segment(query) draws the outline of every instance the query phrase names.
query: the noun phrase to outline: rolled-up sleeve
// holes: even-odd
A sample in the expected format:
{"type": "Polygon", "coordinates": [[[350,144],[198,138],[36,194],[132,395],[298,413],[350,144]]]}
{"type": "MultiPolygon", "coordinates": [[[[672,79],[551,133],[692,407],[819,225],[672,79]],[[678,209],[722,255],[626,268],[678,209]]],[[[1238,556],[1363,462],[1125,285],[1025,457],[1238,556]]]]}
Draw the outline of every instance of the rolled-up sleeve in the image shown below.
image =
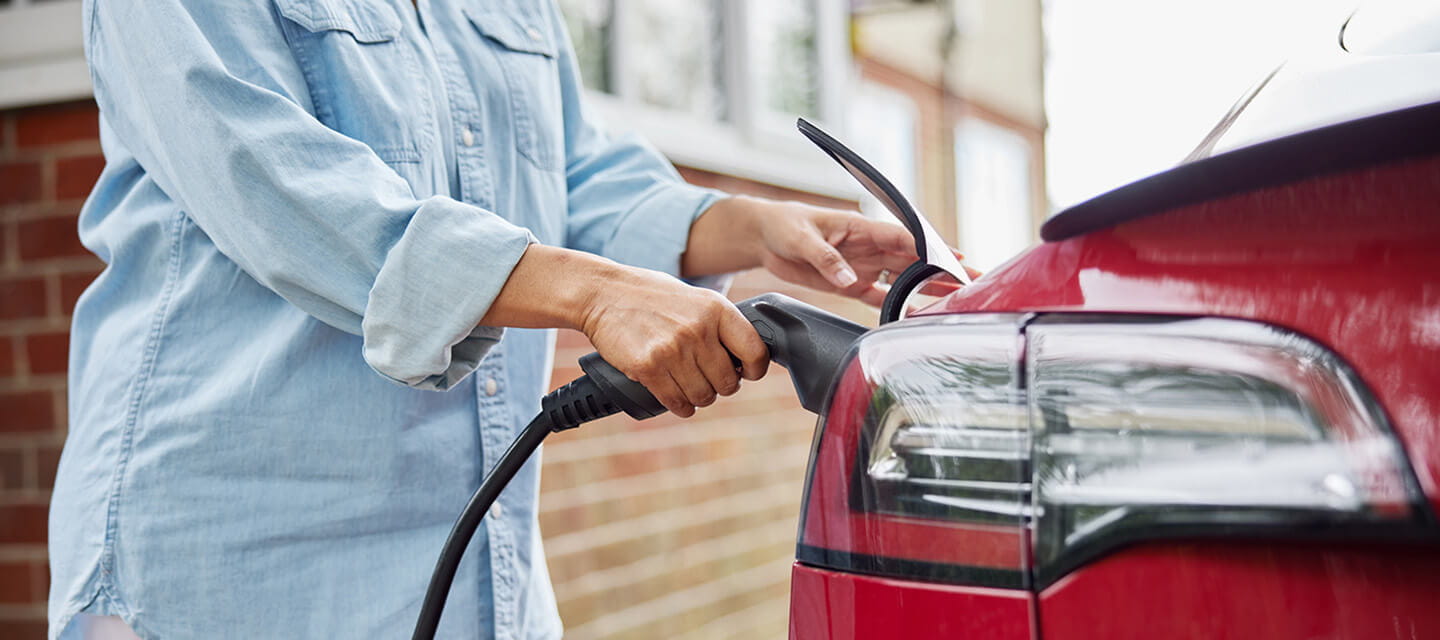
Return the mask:
{"type": "Polygon", "coordinates": [[[531,234],[486,210],[445,197],[417,199],[406,181],[364,144],[324,126],[302,106],[308,99],[304,76],[289,52],[277,15],[263,3],[230,3],[222,12],[204,0],[153,0],[126,2],[91,1],[86,15],[87,47],[97,99],[107,126],[150,177],[224,254],[257,281],[324,323],[363,337],[363,359],[381,375],[407,385],[436,389],[449,388],[474,369],[501,329],[477,326],[530,242],[531,234]]]}
{"type": "MultiPolygon", "coordinates": [[[[643,267],[679,276],[681,258],[686,248],[691,224],[725,193],[686,184],[672,165],[654,148],[635,135],[611,136],[586,105],[573,50],[566,44],[558,57],[565,122],[566,175],[568,191],[567,246],[601,255],[632,266],[643,267]]],[[[711,278],[702,281],[706,286],[717,286],[723,279],[711,278]]],[[[565,34],[563,23],[557,19],[555,28],[565,34]]],[[[568,33],[562,40],[569,43],[568,33]]]]}

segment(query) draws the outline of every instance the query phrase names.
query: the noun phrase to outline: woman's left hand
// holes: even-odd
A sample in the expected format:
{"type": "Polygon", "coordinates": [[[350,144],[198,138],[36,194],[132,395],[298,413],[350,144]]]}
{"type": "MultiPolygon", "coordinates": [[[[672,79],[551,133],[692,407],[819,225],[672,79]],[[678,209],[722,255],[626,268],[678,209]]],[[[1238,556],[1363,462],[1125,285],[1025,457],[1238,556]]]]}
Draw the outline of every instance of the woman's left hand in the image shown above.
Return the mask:
{"type": "Polygon", "coordinates": [[[818,207],[796,202],[784,202],[737,196],[719,202],[697,220],[691,232],[691,246],[701,251],[688,251],[684,260],[686,275],[702,275],[762,266],[783,280],[819,290],[838,293],[878,306],[884,300],[886,289],[877,281],[886,270],[897,275],[917,259],[912,236],[900,225],[873,220],[852,212],[818,207]],[[707,264],[707,255],[729,264],[707,264]]]}
{"type": "Polygon", "coordinates": [[[781,279],[818,290],[836,292],[877,306],[883,301],[886,291],[878,281],[885,270],[897,275],[918,259],[909,233],[901,226],[869,219],[855,213],[790,202],[774,202],[759,231],[763,241],[760,248],[760,264],[781,279]]]}

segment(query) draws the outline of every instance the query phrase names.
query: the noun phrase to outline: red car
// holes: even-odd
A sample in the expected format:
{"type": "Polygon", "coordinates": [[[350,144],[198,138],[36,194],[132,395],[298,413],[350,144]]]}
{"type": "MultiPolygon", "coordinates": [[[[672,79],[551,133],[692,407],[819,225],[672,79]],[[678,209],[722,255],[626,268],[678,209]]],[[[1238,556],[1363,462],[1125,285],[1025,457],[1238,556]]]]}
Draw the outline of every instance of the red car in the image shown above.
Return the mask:
{"type": "MultiPolygon", "coordinates": [[[[1384,6],[1355,14],[1320,62],[1288,63],[1246,96],[1184,164],[1062,211],[1044,224],[1043,243],[923,311],[864,335],[836,380],[816,432],[793,571],[790,636],[797,640],[944,638],[1071,640],[1077,638],[1440,638],[1440,220],[1440,11],[1406,17],[1384,6]]],[[[874,191],[903,215],[907,205],[880,178],[874,191]]],[[[877,180],[834,147],[826,148],[853,172],[877,180]]]]}

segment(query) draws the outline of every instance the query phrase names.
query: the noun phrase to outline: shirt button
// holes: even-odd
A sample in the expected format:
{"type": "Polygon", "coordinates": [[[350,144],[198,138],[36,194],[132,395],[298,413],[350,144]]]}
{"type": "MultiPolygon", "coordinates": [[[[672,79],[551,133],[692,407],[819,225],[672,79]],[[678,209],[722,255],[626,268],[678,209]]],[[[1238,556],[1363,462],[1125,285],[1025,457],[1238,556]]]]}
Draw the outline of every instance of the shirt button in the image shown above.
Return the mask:
{"type": "Polygon", "coordinates": [[[461,129],[461,137],[462,141],[465,146],[472,146],[474,143],[474,136],[472,131],[467,128],[461,129]]]}
{"type": "Polygon", "coordinates": [[[498,391],[498,383],[493,377],[491,378],[487,378],[484,385],[485,391],[488,396],[494,396],[498,391]]]}
{"type": "Polygon", "coordinates": [[[490,514],[493,519],[497,519],[503,516],[503,505],[497,502],[492,505],[489,511],[490,514]]]}
{"type": "Polygon", "coordinates": [[[526,30],[526,34],[533,40],[539,41],[541,38],[541,34],[536,28],[532,27],[528,27],[526,30]]]}

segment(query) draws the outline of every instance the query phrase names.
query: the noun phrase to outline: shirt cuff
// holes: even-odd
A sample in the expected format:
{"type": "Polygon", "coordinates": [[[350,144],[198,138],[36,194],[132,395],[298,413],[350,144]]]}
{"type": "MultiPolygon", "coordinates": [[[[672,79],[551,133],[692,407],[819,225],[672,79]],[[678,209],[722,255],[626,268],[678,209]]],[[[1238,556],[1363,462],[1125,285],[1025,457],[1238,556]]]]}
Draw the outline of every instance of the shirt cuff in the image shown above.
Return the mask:
{"type": "Polygon", "coordinates": [[[439,197],[424,200],[401,237],[388,254],[371,289],[362,325],[365,360],[377,373],[393,381],[421,389],[446,390],[473,372],[489,349],[502,337],[503,328],[477,326],[534,237],[526,230],[482,209],[447,198],[439,197]]]}
{"type": "Polygon", "coordinates": [[[655,270],[679,277],[681,256],[686,250],[691,224],[712,205],[727,194],[677,181],[655,190],[631,209],[616,227],[604,255],[624,264],[655,270]]]}

